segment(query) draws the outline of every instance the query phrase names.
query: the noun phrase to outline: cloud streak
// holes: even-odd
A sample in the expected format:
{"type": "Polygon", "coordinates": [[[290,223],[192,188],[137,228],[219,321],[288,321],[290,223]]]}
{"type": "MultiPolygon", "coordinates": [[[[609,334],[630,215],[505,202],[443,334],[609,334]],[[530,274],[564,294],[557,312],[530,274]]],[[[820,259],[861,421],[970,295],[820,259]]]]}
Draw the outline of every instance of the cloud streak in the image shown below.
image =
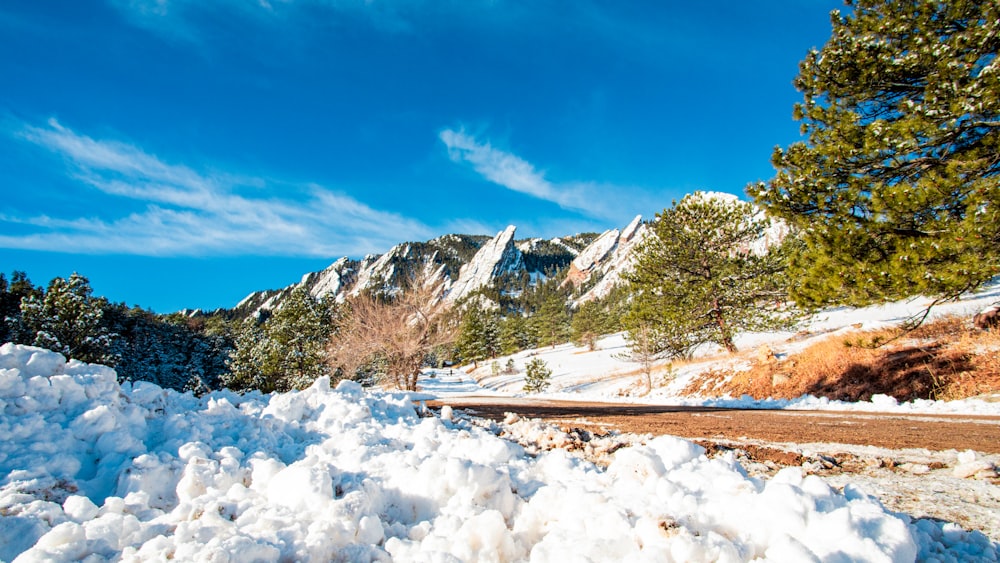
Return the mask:
{"type": "Polygon", "coordinates": [[[208,1],[195,0],[106,0],[134,24],[154,32],[197,43],[206,32],[203,28],[206,14],[231,18],[236,17],[242,21],[267,24],[293,21],[300,24],[303,16],[313,17],[317,14],[324,15],[334,21],[365,22],[382,32],[410,34],[420,29],[420,23],[442,11],[453,17],[461,17],[468,13],[474,13],[477,8],[490,9],[491,13],[497,12],[491,0],[456,0],[452,2],[427,2],[423,0],[403,0],[381,1],[359,0],[217,0],[208,1]]]}
{"type": "Polygon", "coordinates": [[[112,209],[91,209],[85,189],[73,193],[82,212],[79,217],[59,218],[44,214],[33,216],[0,216],[0,222],[19,226],[30,233],[21,235],[0,235],[0,247],[21,249],[106,254],[115,253],[154,256],[219,256],[245,255],[331,257],[381,251],[402,239],[417,240],[431,236],[431,230],[419,221],[372,208],[348,196],[311,183],[304,185],[215,173],[200,172],[183,165],[167,163],[134,145],[113,140],[98,140],[76,132],[51,119],[43,126],[24,124],[16,135],[25,141],[55,153],[70,164],[70,177],[111,197],[139,203],[145,207],[142,211],[114,216],[112,209]]]}
{"type": "Polygon", "coordinates": [[[516,155],[493,147],[488,141],[481,141],[461,130],[444,129],[439,134],[439,139],[445,144],[450,159],[455,163],[466,164],[486,180],[511,190],[554,203],[564,209],[575,211],[593,218],[610,219],[622,219],[620,206],[610,201],[609,196],[620,191],[617,187],[589,182],[554,183],[546,179],[544,173],[538,170],[530,163],[516,155]]]}

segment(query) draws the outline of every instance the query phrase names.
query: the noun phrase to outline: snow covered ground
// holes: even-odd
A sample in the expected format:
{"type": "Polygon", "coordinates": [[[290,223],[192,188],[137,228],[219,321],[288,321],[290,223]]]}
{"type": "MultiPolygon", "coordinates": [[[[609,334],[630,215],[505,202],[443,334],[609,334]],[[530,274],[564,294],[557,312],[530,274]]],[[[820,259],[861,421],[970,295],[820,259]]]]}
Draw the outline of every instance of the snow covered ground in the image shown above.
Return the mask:
{"type": "MultiPolygon", "coordinates": [[[[220,392],[197,398],[143,383],[119,386],[112,369],[70,361],[42,349],[6,344],[0,350],[0,559],[22,561],[128,560],[285,561],[589,561],[849,561],[996,560],[999,547],[980,532],[966,532],[953,525],[890,513],[876,500],[849,483],[840,492],[820,478],[791,467],[767,479],[752,477],[731,457],[710,459],[692,442],[666,436],[614,451],[606,470],[559,449],[530,451],[444,409],[439,418],[420,413],[409,396],[366,392],[352,382],[332,387],[325,378],[302,392],[269,395],[220,392]]],[[[538,424],[522,426],[521,439],[539,441],[552,431],[538,424]]]]}
{"type": "MultiPolygon", "coordinates": [[[[421,380],[422,393],[407,395],[365,391],[351,382],[332,387],[324,378],[302,392],[268,395],[219,392],[198,398],[145,383],[119,385],[112,369],[71,361],[46,350],[8,344],[0,347],[0,561],[156,560],[509,561],[649,560],[654,561],[826,561],[997,560],[1000,545],[978,531],[968,532],[953,524],[892,513],[868,493],[895,494],[879,489],[900,475],[881,478],[846,474],[824,480],[801,467],[766,473],[726,456],[709,459],[697,444],[668,436],[615,443],[600,466],[557,447],[566,437],[539,422],[486,423],[456,416],[446,407],[438,417],[413,404],[416,399],[493,395],[504,401],[521,394],[523,365],[533,357],[543,358],[554,372],[548,398],[636,401],[621,394],[636,381],[638,366],[620,358],[627,347],[621,334],[602,339],[596,352],[567,345],[513,355],[519,373],[494,375],[488,362],[471,375],[460,369],[429,371],[421,380]]],[[[805,397],[792,401],[686,398],[677,393],[698,370],[738,362],[705,349],[700,360],[677,367],[668,383],[640,401],[669,404],[980,414],[1000,414],[995,396],[949,403],[924,401],[900,405],[886,396],[858,405],[805,397]]],[[[801,328],[813,336],[791,340],[792,333],[743,335],[737,342],[744,349],[766,344],[778,354],[790,353],[819,337],[850,329],[885,326],[915,313],[926,303],[918,300],[860,310],[838,309],[816,316],[801,328]]],[[[996,283],[973,297],[936,308],[934,314],[970,314],[1000,298],[996,283]]],[[[922,467],[935,461],[910,452],[914,478],[926,478],[922,467]]],[[[983,462],[971,452],[963,454],[969,463],[983,462]]]]}
{"type": "MultiPolygon", "coordinates": [[[[535,357],[542,359],[553,372],[547,392],[532,396],[555,399],[589,401],[617,401],[635,403],[736,408],[832,410],[941,414],[969,414],[1000,415],[1000,395],[957,401],[933,401],[921,400],[900,404],[892,397],[877,395],[869,402],[847,403],[809,396],[793,399],[755,400],[749,397],[694,397],[682,395],[682,391],[696,374],[711,370],[737,370],[749,368],[748,360],[721,353],[720,348],[707,346],[697,352],[695,360],[679,363],[664,382],[664,365],[656,371],[653,392],[643,397],[631,392],[643,387],[638,385],[640,365],[624,359],[628,351],[624,334],[614,334],[599,340],[595,351],[569,344],[535,350],[529,350],[498,358],[496,363],[501,373],[495,374],[492,362],[481,362],[474,371],[471,366],[431,371],[420,382],[421,390],[430,398],[493,395],[507,397],[523,396],[524,366],[535,357]],[[516,374],[503,374],[508,359],[514,359],[516,374]]],[[[740,334],[735,341],[740,349],[750,351],[766,345],[777,356],[792,354],[823,338],[850,331],[877,329],[896,325],[922,311],[930,301],[923,297],[860,309],[842,307],[821,312],[804,321],[796,332],[740,334]]],[[[951,315],[969,316],[1000,300],[1000,278],[979,292],[932,308],[930,319],[951,315]]]]}

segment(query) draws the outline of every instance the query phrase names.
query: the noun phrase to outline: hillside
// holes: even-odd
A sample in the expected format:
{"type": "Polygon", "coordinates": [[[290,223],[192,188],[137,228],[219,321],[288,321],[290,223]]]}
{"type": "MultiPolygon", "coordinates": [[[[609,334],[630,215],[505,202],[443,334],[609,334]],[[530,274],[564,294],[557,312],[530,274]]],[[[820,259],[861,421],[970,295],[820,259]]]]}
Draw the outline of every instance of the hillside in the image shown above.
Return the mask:
{"type": "Polygon", "coordinates": [[[925,325],[904,336],[896,328],[902,321],[922,311],[928,301],[918,298],[859,309],[843,307],[820,311],[801,321],[794,331],[740,334],[736,339],[740,352],[730,355],[714,345],[701,346],[690,359],[658,362],[653,368],[653,390],[646,395],[639,364],[628,359],[625,334],[608,335],[592,350],[570,344],[521,352],[495,359],[501,368],[511,358],[518,370],[513,374],[494,374],[488,362],[469,372],[483,393],[519,394],[524,381],[523,366],[529,359],[540,358],[554,370],[546,397],[586,400],[624,400],[659,404],[764,406],[797,403],[804,405],[878,403],[880,407],[939,399],[983,398],[1000,405],[1000,344],[997,333],[972,328],[971,316],[1000,299],[1000,278],[977,292],[933,308],[925,325]],[[895,337],[900,338],[877,348],[871,344],[895,337]]]}

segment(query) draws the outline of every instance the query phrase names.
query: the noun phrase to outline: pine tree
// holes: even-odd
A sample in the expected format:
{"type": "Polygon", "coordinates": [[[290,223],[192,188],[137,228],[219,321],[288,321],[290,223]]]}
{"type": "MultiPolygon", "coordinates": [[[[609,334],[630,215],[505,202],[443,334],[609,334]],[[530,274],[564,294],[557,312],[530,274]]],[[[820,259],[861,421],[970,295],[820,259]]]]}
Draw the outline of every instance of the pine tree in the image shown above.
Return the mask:
{"type": "Polygon", "coordinates": [[[770,181],[747,187],[757,202],[798,229],[804,243],[790,262],[791,295],[797,302],[809,306],[840,303],[861,305],[919,294],[949,299],[976,288],[1000,272],[1000,47],[1000,3],[993,1],[941,0],[855,0],[848,16],[834,11],[832,37],[821,50],[813,50],[802,63],[795,84],[805,98],[793,111],[807,139],[775,152],[772,160],[778,172],[770,181]]]}
{"type": "Polygon", "coordinates": [[[265,349],[271,347],[262,323],[253,318],[247,318],[236,328],[234,346],[230,354],[228,366],[230,371],[222,377],[222,382],[226,387],[237,391],[258,390],[268,392],[276,390],[277,385],[272,374],[265,374],[263,364],[268,353],[265,349]]]}
{"type": "Polygon", "coordinates": [[[42,295],[42,291],[34,287],[23,271],[13,271],[9,284],[4,274],[0,273],[0,343],[11,342],[22,344],[32,344],[35,335],[25,326],[21,311],[21,304],[23,300],[32,297],[38,298],[42,295]]]}
{"type": "Polygon", "coordinates": [[[59,352],[70,358],[86,362],[114,366],[118,359],[111,351],[113,342],[117,335],[110,332],[102,322],[106,299],[93,297],[88,279],[74,272],[68,280],[57,277],[50,282],[43,296],[29,295],[22,300],[21,309],[24,324],[33,335],[33,345],[59,352]]]}
{"type": "Polygon", "coordinates": [[[326,360],[325,348],[335,327],[335,310],[332,304],[312,297],[306,289],[298,287],[283,301],[280,308],[262,321],[248,319],[237,333],[236,346],[231,356],[229,375],[224,378],[224,382],[228,387],[240,390],[255,389],[267,392],[305,388],[320,376],[331,375],[332,371],[326,360]]]}
{"type": "Polygon", "coordinates": [[[478,361],[496,357],[501,351],[501,332],[499,315],[494,311],[478,306],[470,305],[464,313],[456,343],[460,355],[463,361],[472,361],[478,368],[478,361]]]}
{"type": "Polygon", "coordinates": [[[580,345],[586,345],[590,351],[596,350],[596,342],[599,337],[612,332],[611,328],[612,322],[609,313],[599,301],[589,301],[580,305],[572,318],[571,325],[571,336],[574,343],[580,345]]]}
{"type": "Polygon", "coordinates": [[[541,304],[540,308],[531,316],[531,324],[538,337],[538,346],[554,346],[569,339],[570,331],[570,318],[565,296],[558,293],[550,293],[541,304]]]}
{"type": "Polygon", "coordinates": [[[522,389],[528,393],[542,392],[549,386],[549,382],[552,372],[545,362],[539,358],[534,358],[525,366],[525,383],[522,389]]]}
{"type": "Polygon", "coordinates": [[[633,295],[632,306],[624,321],[634,341],[639,328],[651,331],[654,348],[668,356],[684,356],[703,343],[716,343],[730,351],[736,351],[733,337],[738,331],[772,329],[788,325],[791,319],[775,310],[775,302],[782,297],[778,275],[784,268],[784,257],[780,251],[754,252],[752,245],[761,239],[769,223],[748,202],[729,201],[695,192],[657,215],[658,220],[651,224],[652,234],[637,247],[635,268],[626,277],[633,295]]]}
{"type": "Polygon", "coordinates": [[[507,317],[502,320],[500,324],[500,333],[501,353],[506,354],[512,354],[518,351],[535,347],[538,341],[537,334],[527,319],[519,314],[515,314],[507,317]]]}
{"type": "Polygon", "coordinates": [[[119,381],[150,381],[162,387],[182,391],[192,391],[199,394],[219,388],[221,376],[228,371],[227,362],[232,346],[231,335],[220,326],[221,319],[210,322],[215,328],[210,333],[208,319],[201,317],[194,318],[179,314],[159,315],[139,307],[128,307],[123,303],[106,305],[102,321],[108,330],[118,335],[110,351],[119,359],[115,367],[119,381]]]}

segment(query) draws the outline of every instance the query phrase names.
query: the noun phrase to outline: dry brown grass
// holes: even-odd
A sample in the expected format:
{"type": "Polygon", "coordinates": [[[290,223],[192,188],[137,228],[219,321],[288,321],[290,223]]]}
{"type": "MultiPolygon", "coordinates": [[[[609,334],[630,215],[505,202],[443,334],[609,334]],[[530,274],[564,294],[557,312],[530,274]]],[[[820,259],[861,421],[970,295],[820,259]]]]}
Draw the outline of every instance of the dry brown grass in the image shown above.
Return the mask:
{"type": "Polygon", "coordinates": [[[859,332],[827,338],[786,359],[778,360],[766,354],[758,354],[750,370],[737,373],[708,373],[692,384],[687,391],[712,394],[748,395],[758,398],[792,398],[806,394],[847,401],[870,400],[873,394],[890,395],[901,401],[917,399],[957,399],[1000,391],[1000,331],[980,331],[971,327],[967,319],[950,317],[927,324],[905,335],[894,329],[859,332]],[[867,344],[887,341],[886,345],[874,347],[867,344]]]}

